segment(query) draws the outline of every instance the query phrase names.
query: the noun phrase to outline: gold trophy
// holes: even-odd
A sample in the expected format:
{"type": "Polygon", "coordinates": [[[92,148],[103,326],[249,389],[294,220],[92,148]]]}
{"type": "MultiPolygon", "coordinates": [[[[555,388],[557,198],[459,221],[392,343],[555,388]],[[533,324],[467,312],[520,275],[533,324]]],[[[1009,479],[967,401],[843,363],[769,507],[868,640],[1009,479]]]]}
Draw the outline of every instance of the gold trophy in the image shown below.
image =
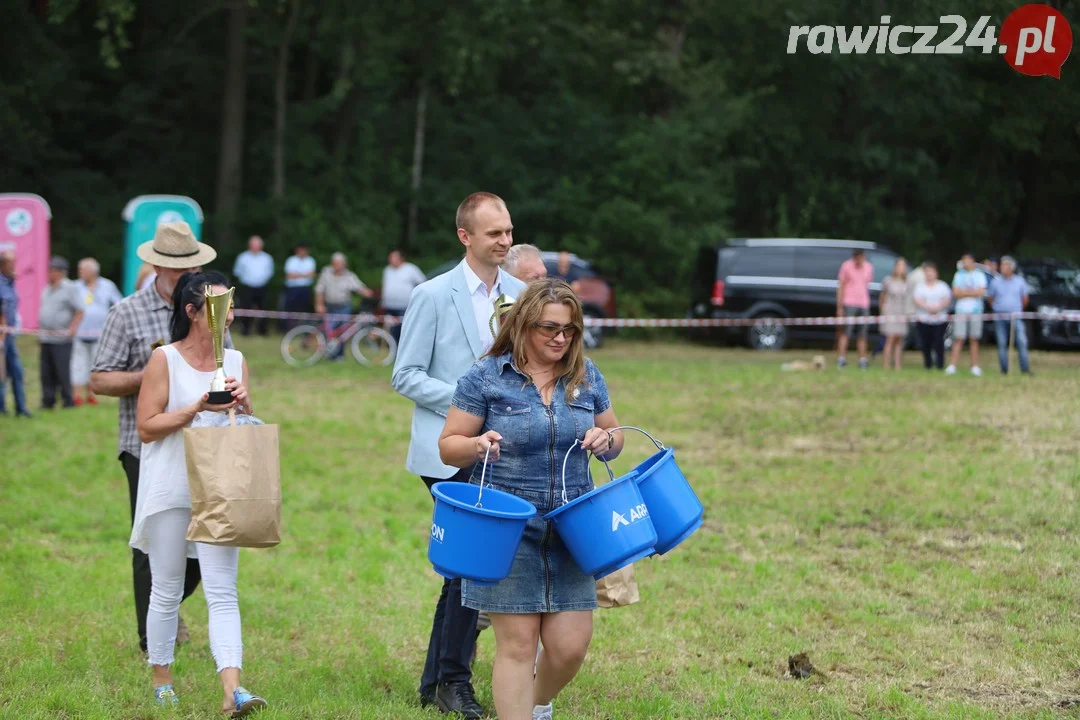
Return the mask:
{"type": "Polygon", "coordinates": [[[204,292],[207,320],[211,334],[214,350],[216,369],[211,384],[208,400],[209,404],[230,404],[233,400],[231,392],[225,389],[226,376],[223,369],[224,357],[224,346],[227,317],[232,304],[232,299],[236,288],[231,288],[224,293],[217,295],[212,294],[211,285],[205,285],[204,292]]]}
{"type": "Polygon", "coordinates": [[[497,337],[500,328],[513,306],[514,299],[504,294],[500,294],[494,301],[494,310],[489,321],[489,326],[493,337],[497,337]]]}

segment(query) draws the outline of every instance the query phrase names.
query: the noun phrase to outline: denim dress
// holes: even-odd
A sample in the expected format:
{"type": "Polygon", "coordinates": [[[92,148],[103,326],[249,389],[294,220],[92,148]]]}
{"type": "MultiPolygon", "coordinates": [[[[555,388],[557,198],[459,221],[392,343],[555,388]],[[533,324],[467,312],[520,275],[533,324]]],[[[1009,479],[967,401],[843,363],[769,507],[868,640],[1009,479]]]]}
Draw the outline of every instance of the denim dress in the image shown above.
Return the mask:
{"type": "MultiPolygon", "coordinates": [[[[459,381],[451,404],[462,411],[485,419],[481,433],[494,430],[502,436],[499,462],[489,463],[485,484],[531,502],[539,512],[528,521],[508,577],[492,586],[480,586],[466,579],[462,581],[462,603],[469,608],[498,613],[529,614],[596,609],[595,579],[581,571],[552,525],[542,517],[563,504],[562,462],[575,440],[582,440],[587,430],[595,426],[595,416],[609,409],[610,402],[603,376],[591,361],[586,360],[586,382],[567,398],[564,379],[556,386],[550,407],[544,404],[538,389],[513,364],[511,354],[480,359],[459,381]]],[[[577,446],[566,463],[565,500],[569,502],[593,489],[588,454],[577,446]]],[[[483,462],[475,465],[470,481],[479,485],[483,462]]]]}

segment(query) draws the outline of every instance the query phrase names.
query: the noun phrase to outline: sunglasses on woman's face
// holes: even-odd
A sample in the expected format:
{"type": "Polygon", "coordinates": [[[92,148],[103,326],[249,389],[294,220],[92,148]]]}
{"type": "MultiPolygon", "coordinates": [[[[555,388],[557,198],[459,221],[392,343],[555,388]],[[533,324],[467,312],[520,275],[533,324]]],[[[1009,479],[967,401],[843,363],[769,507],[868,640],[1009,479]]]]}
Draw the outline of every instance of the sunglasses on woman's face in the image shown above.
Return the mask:
{"type": "Polygon", "coordinates": [[[572,324],[564,325],[560,325],[552,323],[538,323],[531,323],[531,327],[538,331],[541,335],[548,339],[553,339],[562,333],[568,341],[573,338],[577,331],[577,327],[572,324]]]}

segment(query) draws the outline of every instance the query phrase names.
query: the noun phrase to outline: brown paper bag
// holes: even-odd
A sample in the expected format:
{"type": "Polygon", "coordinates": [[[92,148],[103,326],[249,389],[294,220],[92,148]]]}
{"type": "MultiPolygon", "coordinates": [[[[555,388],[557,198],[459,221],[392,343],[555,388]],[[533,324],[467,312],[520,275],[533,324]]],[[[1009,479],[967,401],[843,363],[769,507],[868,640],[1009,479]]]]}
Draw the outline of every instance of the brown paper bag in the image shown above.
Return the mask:
{"type": "Polygon", "coordinates": [[[206,427],[184,428],[183,433],[192,512],[186,540],[219,545],[260,548],[271,547],[280,543],[281,496],[279,470],[279,438],[277,425],[236,425],[223,427],[206,427]]]}
{"type": "Polygon", "coordinates": [[[598,606],[602,608],[610,608],[626,606],[639,602],[640,598],[632,563],[597,581],[596,586],[598,606]]]}

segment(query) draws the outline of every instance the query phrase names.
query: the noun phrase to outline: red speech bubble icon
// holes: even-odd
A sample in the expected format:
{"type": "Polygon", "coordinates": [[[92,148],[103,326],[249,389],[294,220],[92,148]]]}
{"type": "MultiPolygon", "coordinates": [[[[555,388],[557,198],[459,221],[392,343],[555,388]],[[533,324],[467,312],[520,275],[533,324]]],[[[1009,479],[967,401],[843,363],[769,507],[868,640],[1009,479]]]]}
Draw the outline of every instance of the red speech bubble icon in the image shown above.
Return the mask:
{"type": "Polygon", "coordinates": [[[1005,57],[1006,62],[1020,73],[1031,76],[1049,75],[1060,80],[1060,69],[1070,53],[1073,41],[1071,27],[1062,13],[1047,4],[1027,4],[1016,9],[1007,17],[1002,25],[999,40],[1000,51],[1005,57]]]}

